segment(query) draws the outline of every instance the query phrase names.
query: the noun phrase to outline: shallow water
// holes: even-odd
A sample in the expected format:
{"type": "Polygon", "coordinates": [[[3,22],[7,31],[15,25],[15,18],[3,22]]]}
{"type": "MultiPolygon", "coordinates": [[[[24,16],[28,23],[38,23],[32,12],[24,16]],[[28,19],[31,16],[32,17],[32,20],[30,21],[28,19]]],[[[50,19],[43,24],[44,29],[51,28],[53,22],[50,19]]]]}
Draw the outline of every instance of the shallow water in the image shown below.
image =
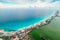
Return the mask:
{"type": "Polygon", "coordinates": [[[2,8],[0,15],[0,29],[4,29],[6,31],[14,31],[22,28],[27,27],[41,21],[48,17],[52,14],[53,14],[54,11],[50,9],[22,9],[24,10],[19,9],[15,9],[11,10],[11,9],[4,10],[4,12],[2,12],[3,10],[2,8]]]}

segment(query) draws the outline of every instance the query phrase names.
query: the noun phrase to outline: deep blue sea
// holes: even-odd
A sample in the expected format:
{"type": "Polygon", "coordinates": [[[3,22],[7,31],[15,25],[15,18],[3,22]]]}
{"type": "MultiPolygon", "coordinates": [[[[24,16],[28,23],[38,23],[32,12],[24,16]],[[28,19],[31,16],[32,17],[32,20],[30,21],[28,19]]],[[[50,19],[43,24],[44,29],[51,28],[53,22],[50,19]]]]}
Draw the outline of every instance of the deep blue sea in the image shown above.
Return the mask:
{"type": "Polygon", "coordinates": [[[13,31],[27,27],[26,28],[29,26],[41,21],[53,14],[55,11],[51,9],[1,9],[0,14],[0,29],[2,29],[6,31],[13,31]]]}

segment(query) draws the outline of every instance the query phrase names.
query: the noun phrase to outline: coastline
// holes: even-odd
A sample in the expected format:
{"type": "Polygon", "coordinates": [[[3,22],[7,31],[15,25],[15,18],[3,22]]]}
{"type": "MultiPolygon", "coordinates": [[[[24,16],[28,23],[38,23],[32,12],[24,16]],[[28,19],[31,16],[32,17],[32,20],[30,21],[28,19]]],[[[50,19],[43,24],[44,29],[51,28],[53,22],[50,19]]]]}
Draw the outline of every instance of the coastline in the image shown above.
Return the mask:
{"type": "Polygon", "coordinates": [[[42,20],[42,21],[37,23],[37,24],[34,25],[29,27],[30,28],[26,28],[21,30],[16,31],[15,33],[18,37],[19,39],[24,40],[26,36],[27,35],[34,29],[36,29],[49,24],[49,22],[50,24],[52,20],[56,18],[54,17],[56,17],[60,16],[58,10],[57,12],[52,14],[52,15],[48,17],[44,20],[42,20]],[[39,23],[39,24],[38,25],[38,23],[39,23]],[[19,36],[20,36],[20,37],[19,38],[19,36]]]}
{"type": "Polygon", "coordinates": [[[28,29],[36,25],[40,25],[41,23],[42,22],[43,22],[48,19],[52,17],[50,16],[52,16],[57,12],[53,12],[53,13],[45,18],[43,19],[45,20],[42,20],[34,24],[27,27],[24,27],[17,30],[17,31],[21,30],[28,29]]]}
{"type": "MultiPolygon", "coordinates": [[[[55,10],[51,15],[47,16],[45,17],[47,18],[42,19],[44,20],[41,20],[38,22],[28,26],[29,27],[24,27],[17,30],[13,30],[9,32],[11,32],[15,31],[13,32],[18,31],[28,29],[32,27],[32,28],[36,25],[40,25],[40,23],[48,19],[55,14],[55,10]]],[[[4,29],[4,32],[8,32],[10,31],[5,31],[4,29]]]]}
{"type": "Polygon", "coordinates": [[[46,25],[50,23],[51,23],[52,20],[56,17],[60,17],[59,12],[58,11],[54,13],[45,19],[39,22],[34,24],[35,25],[31,25],[27,28],[21,29],[16,31],[6,32],[3,30],[3,32],[1,31],[0,33],[4,33],[1,35],[5,36],[9,36],[10,37],[15,35],[18,39],[24,40],[26,36],[27,35],[34,29],[36,29],[46,25]]]}

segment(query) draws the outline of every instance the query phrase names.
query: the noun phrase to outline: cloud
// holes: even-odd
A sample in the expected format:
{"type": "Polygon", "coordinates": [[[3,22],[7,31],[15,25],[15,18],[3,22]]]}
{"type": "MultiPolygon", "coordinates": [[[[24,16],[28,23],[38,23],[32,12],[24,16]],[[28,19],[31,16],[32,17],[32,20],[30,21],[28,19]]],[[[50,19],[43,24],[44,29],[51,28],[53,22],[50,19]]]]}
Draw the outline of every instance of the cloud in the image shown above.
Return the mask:
{"type": "Polygon", "coordinates": [[[0,0],[0,2],[7,2],[18,3],[31,3],[39,1],[42,2],[51,2],[60,1],[60,0],[0,0]]]}
{"type": "MultiPolygon", "coordinates": [[[[37,2],[33,2],[33,3],[24,3],[25,1],[24,0],[15,0],[15,1],[17,1],[17,2],[20,1],[20,2],[23,2],[24,4],[14,4],[12,3],[12,4],[7,3],[6,4],[1,2],[0,2],[0,8],[30,8],[31,7],[31,8],[43,8],[43,7],[46,7],[47,8],[51,7],[52,9],[56,9],[59,10],[60,7],[60,1],[56,1],[57,2],[49,3],[49,1],[48,0],[46,0],[46,2],[42,2],[40,0],[37,0],[37,2]],[[24,2],[23,2],[24,1],[24,2]]],[[[13,2],[14,0],[9,0],[8,2],[13,2]]],[[[31,1],[31,0],[30,0],[31,1]]],[[[34,1],[34,0],[33,0],[34,1]]],[[[51,0],[50,0],[51,1],[51,0]]],[[[27,2],[27,1],[26,2],[27,2]]]]}
{"type": "Polygon", "coordinates": [[[29,3],[36,2],[36,0],[0,0],[0,2],[2,2],[9,3],[7,2],[12,3],[29,3]]]}
{"type": "Polygon", "coordinates": [[[4,4],[0,3],[0,8],[3,8],[4,6],[4,4]]]}
{"type": "Polygon", "coordinates": [[[60,11],[60,1],[58,2],[56,2],[52,4],[53,8],[60,11]]]}

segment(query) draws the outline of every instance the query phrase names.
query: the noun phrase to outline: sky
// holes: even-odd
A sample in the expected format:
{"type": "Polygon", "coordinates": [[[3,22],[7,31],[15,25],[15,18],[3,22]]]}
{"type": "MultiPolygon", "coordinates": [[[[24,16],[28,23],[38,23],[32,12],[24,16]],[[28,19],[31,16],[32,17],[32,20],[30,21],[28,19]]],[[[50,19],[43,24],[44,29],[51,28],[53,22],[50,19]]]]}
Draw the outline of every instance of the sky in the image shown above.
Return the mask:
{"type": "Polygon", "coordinates": [[[5,2],[17,3],[28,2],[34,2],[38,1],[45,2],[51,2],[60,1],[60,0],[0,0],[0,2],[7,3],[5,2]]]}
{"type": "Polygon", "coordinates": [[[51,7],[55,6],[59,6],[60,4],[60,0],[0,0],[0,8],[17,8],[15,7],[19,8],[23,8],[24,7],[29,8],[29,6],[34,7],[46,7],[51,6],[51,7]]]}

